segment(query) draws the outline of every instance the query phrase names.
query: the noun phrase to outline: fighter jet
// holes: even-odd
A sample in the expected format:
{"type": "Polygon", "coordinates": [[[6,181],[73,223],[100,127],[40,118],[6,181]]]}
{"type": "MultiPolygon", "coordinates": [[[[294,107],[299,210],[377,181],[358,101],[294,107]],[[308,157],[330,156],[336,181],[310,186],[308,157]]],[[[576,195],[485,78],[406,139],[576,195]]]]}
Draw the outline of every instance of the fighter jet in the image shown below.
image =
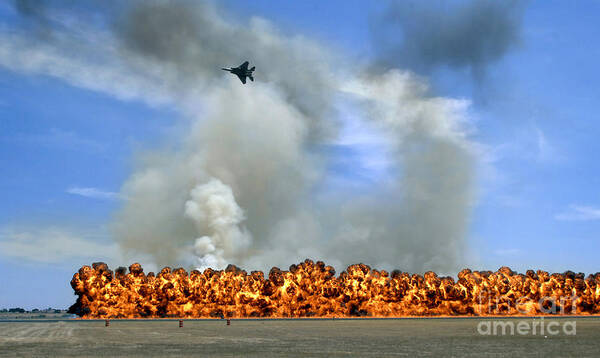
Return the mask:
{"type": "Polygon", "coordinates": [[[251,81],[255,81],[252,74],[255,69],[254,65],[251,69],[248,69],[249,62],[245,61],[244,63],[237,67],[229,68],[222,68],[222,70],[224,70],[234,74],[237,75],[243,84],[246,84],[246,77],[250,78],[251,81]]]}

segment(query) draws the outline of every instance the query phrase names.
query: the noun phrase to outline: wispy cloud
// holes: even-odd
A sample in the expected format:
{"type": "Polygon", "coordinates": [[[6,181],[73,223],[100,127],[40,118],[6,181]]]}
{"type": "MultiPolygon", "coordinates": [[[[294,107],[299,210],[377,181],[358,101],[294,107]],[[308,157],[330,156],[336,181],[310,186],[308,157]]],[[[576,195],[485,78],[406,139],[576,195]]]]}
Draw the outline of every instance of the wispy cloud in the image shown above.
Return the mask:
{"type": "Polygon", "coordinates": [[[101,242],[107,240],[97,240],[59,228],[54,228],[33,229],[22,230],[9,228],[0,228],[0,255],[10,258],[40,263],[59,263],[76,259],[104,259],[111,260],[118,256],[118,246],[114,243],[107,243],[101,242]]]}
{"type": "Polygon", "coordinates": [[[555,164],[559,164],[565,161],[566,155],[556,141],[541,128],[535,124],[526,126],[516,132],[511,141],[494,146],[489,149],[490,160],[494,163],[498,163],[505,160],[512,160],[516,159],[534,162],[545,165],[555,164]]]}
{"type": "Polygon", "coordinates": [[[542,162],[554,162],[559,161],[563,159],[561,154],[553,144],[551,144],[547,136],[539,127],[535,126],[534,130],[536,137],[537,155],[537,159],[542,162]]]}
{"type": "Polygon", "coordinates": [[[570,205],[568,209],[561,213],[555,215],[555,220],[566,221],[587,221],[600,220],[600,208],[590,206],[576,205],[570,205]]]}
{"type": "Polygon", "coordinates": [[[92,187],[70,187],[65,191],[70,194],[77,195],[89,198],[105,200],[115,200],[120,197],[119,193],[107,191],[92,187]]]}
{"type": "Polygon", "coordinates": [[[14,71],[31,74],[41,74],[59,78],[74,86],[106,93],[122,100],[128,100],[139,99],[151,105],[158,105],[171,102],[171,95],[161,86],[159,74],[161,68],[155,68],[151,71],[140,74],[139,69],[133,69],[121,60],[122,56],[117,53],[118,49],[110,35],[89,27],[76,19],[69,17],[68,22],[73,24],[71,30],[54,34],[62,40],[53,42],[39,41],[26,34],[16,32],[0,31],[0,67],[4,67],[14,71]],[[73,55],[73,48],[78,48],[77,55],[73,55]]]}

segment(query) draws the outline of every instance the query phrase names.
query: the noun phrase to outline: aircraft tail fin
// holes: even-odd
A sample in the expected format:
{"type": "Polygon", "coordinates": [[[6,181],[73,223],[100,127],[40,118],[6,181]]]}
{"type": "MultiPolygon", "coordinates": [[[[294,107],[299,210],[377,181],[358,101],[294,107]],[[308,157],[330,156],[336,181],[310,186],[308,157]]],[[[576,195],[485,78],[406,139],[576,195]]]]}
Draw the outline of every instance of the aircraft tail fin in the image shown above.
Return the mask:
{"type": "Polygon", "coordinates": [[[255,66],[253,66],[250,70],[250,71],[254,71],[255,70],[255,66]]]}
{"type": "Polygon", "coordinates": [[[251,81],[255,81],[254,80],[253,76],[248,76],[251,81]]]}

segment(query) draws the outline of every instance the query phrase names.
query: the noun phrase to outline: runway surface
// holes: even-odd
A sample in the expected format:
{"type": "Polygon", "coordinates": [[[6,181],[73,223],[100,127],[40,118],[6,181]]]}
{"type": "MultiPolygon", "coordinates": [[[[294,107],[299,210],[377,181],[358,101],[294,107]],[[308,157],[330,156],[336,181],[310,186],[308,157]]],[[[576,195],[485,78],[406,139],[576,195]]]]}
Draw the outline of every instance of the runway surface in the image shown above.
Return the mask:
{"type": "Polygon", "coordinates": [[[180,329],[178,320],[111,320],[106,328],[104,320],[26,320],[0,321],[0,357],[27,356],[84,356],[179,357],[183,356],[206,357],[385,357],[407,356],[503,357],[508,356],[533,357],[595,357],[600,350],[600,317],[526,318],[508,318],[500,319],[486,317],[482,318],[392,319],[311,319],[289,320],[274,319],[262,320],[232,320],[229,326],[225,320],[184,320],[180,329]],[[534,334],[521,335],[516,332],[503,334],[480,334],[481,326],[495,322],[516,327],[538,324],[538,331],[534,334]],[[539,326],[541,322],[558,330],[558,334],[540,334],[539,326]],[[564,334],[562,326],[576,323],[576,335],[564,334]]]}

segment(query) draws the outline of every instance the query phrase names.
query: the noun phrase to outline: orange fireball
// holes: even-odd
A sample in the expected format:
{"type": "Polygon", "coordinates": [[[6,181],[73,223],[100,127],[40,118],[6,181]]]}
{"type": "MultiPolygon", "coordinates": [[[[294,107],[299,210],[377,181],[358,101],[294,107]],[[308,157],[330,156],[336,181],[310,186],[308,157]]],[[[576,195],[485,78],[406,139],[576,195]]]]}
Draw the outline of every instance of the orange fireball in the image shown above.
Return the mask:
{"type": "Polygon", "coordinates": [[[189,274],[182,268],[172,270],[167,266],[157,274],[145,273],[138,263],[129,266],[129,273],[124,267],[112,272],[104,262],[84,267],[74,274],[71,284],[79,298],[69,311],[85,318],[162,318],[171,317],[184,318],[263,317],[267,318],[292,317],[373,317],[440,316],[529,315],[574,314],[582,315],[600,314],[600,273],[586,277],[569,271],[562,274],[549,274],[543,271],[529,271],[525,274],[517,274],[505,266],[495,272],[463,270],[457,275],[457,282],[451,277],[439,277],[435,272],[428,272],[423,275],[375,270],[364,264],[351,265],[336,278],[334,267],[308,260],[290,267],[288,271],[272,268],[267,278],[259,271],[246,272],[232,265],[221,271],[206,269],[203,273],[193,269],[189,274]]]}

